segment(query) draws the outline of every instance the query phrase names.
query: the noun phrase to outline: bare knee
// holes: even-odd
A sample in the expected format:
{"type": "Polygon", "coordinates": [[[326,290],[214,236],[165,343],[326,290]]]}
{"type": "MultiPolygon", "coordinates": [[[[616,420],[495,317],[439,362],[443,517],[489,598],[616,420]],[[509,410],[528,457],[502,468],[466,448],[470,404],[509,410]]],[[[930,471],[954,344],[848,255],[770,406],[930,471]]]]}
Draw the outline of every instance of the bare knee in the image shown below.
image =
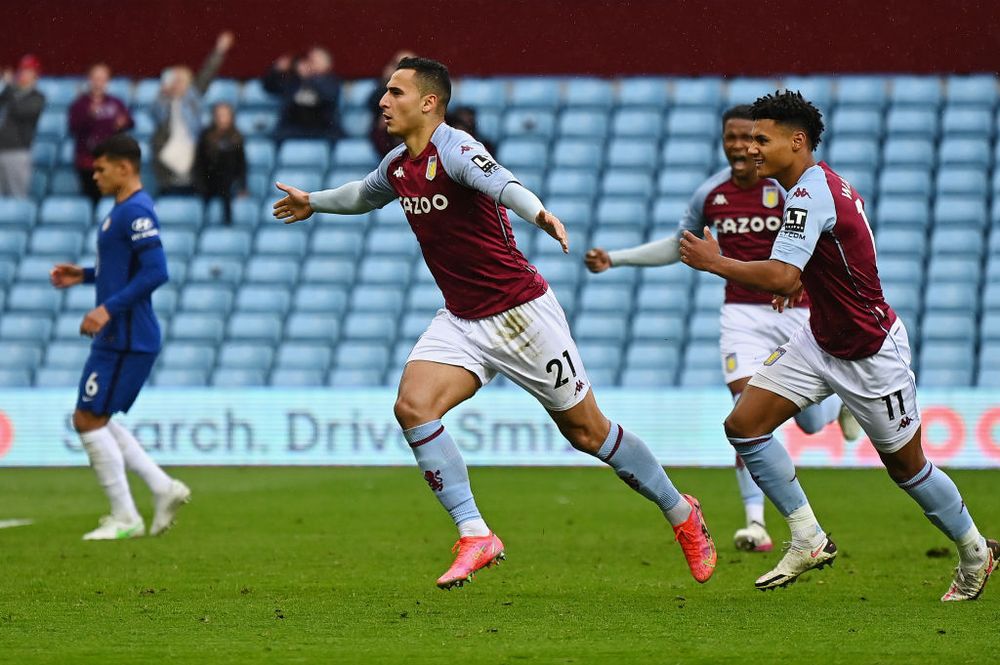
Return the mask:
{"type": "Polygon", "coordinates": [[[100,428],[106,425],[111,418],[107,415],[99,415],[78,409],[73,412],[72,422],[74,429],[79,433],[89,432],[100,428]]]}
{"type": "Polygon", "coordinates": [[[912,479],[925,468],[927,461],[921,446],[921,429],[918,429],[914,436],[900,449],[892,453],[878,453],[891,479],[898,484],[907,482],[912,479]]]}
{"type": "Polygon", "coordinates": [[[592,455],[596,455],[608,437],[610,423],[605,420],[603,426],[593,422],[574,424],[560,425],[559,430],[575,449],[592,455]]]}
{"type": "Polygon", "coordinates": [[[434,409],[433,401],[427,398],[409,391],[399,393],[394,406],[394,414],[399,425],[404,429],[409,429],[440,418],[444,415],[434,409]]]}
{"type": "Polygon", "coordinates": [[[724,426],[727,437],[734,438],[748,438],[764,434],[767,432],[759,432],[760,427],[749,418],[746,413],[734,408],[727,417],[724,422],[724,426]]]}

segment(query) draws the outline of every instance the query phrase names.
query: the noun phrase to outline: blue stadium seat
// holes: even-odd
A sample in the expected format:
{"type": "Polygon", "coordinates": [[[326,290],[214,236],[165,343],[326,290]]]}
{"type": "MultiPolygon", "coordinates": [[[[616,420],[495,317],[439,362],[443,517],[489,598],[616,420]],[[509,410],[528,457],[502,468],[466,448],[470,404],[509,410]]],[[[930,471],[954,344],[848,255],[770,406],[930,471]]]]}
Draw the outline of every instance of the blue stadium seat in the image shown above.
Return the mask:
{"type": "Polygon", "coordinates": [[[955,167],[977,167],[985,169],[990,167],[991,161],[990,143],[988,139],[951,138],[945,137],[940,144],[939,153],[939,162],[942,168],[955,167]]]}
{"type": "Polygon", "coordinates": [[[24,282],[30,282],[49,283],[49,273],[54,263],[63,260],[72,262],[72,257],[58,257],[54,255],[25,255],[17,266],[16,280],[24,282]]]}
{"type": "Polygon", "coordinates": [[[701,311],[696,313],[689,321],[688,330],[688,339],[695,341],[718,341],[720,334],[720,318],[718,313],[713,311],[701,311]]]}
{"type": "Polygon", "coordinates": [[[553,169],[549,173],[546,180],[546,188],[547,196],[570,196],[593,197],[597,191],[598,179],[597,170],[569,169],[553,169]]]}
{"type": "Polygon", "coordinates": [[[557,126],[559,137],[577,137],[591,139],[602,139],[606,137],[609,129],[609,121],[607,113],[603,111],[566,109],[559,117],[557,126]]]}
{"type": "Polygon", "coordinates": [[[159,368],[180,369],[208,369],[214,367],[216,356],[216,349],[214,344],[191,342],[172,341],[164,347],[158,361],[159,368]]]}
{"type": "Polygon", "coordinates": [[[240,103],[240,115],[247,112],[250,109],[257,110],[262,109],[275,108],[280,105],[279,99],[267,92],[263,87],[262,80],[258,79],[250,79],[243,83],[241,90],[240,103]]]}
{"type": "Polygon", "coordinates": [[[619,170],[606,170],[601,180],[600,192],[605,196],[642,197],[648,197],[652,195],[654,190],[654,184],[651,173],[647,170],[631,169],[621,169],[619,170]]]}
{"type": "Polygon", "coordinates": [[[270,196],[277,191],[273,186],[274,181],[291,185],[305,191],[316,191],[323,188],[323,179],[321,173],[303,169],[284,169],[280,168],[271,173],[270,179],[266,179],[264,190],[257,193],[251,189],[251,193],[259,197],[270,196]]]}
{"type": "Polygon", "coordinates": [[[923,279],[924,275],[923,263],[920,256],[909,257],[901,256],[878,257],[878,272],[880,279],[884,282],[888,281],[903,282],[919,285],[923,279]]]}
{"type": "Polygon", "coordinates": [[[0,370],[25,370],[29,371],[33,370],[41,363],[42,355],[42,349],[36,344],[24,342],[18,343],[4,342],[4,351],[0,356],[0,370]]]}
{"type": "Polygon", "coordinates": [[[925,313],[922,320],[921,328],[924,344],[931,340],[938,341],[953,341],[968,344],[974,344],[976,337],[975,315],[973,313],[941,312],[934,311],[925,313]]]}
{"type": "Polygon", "coordinates": [[[942,117],[942,126],[945,138],[962,137],[976,138],[987,137],[992,137],[994,132],[994,120],[992,111],[986,108],[978,107],[949,106],[944,109],[942,117]]]}
{"type": "Polygon", "coordinates": [[[246,284],[239,289],[236,299],[236,311],[243,312],[276,313],[283,317],[291,307],[292,296],[287,287],[282,285],[246,284]]]}
{"type": "Polygon", "coordinates": [[[935,200],[933,212],[935,224],[939,226],[959,227],[976,229],[980,229],[986,226],[988,215],[985,200],[956,195],[940,196],[935,200]]]}
{"type": "Polygon", "coordinates": [[[268,139],[249,139],[245,141],[244,148],[247,164],[249,168],[258,169],[264,171],[269,172],[274,168],[275,160],[275,150],[273,142],[268,139]]]}
{"type": "Polygon", "coordinates": [[[950,227],[934,227],[931,238],[931,253],[935,255],[961,255],[978,258],[982,253],[983,237],[981,231],[974,228],[950,227]]]}
{"type": "Polygon", "coordinates": [[[364,235],[362,227],[329,228],[317,227],[310,240],[310,254],[357,256],[362,252],[364,235]]]}
{"type": "Polygon", "coordinates": [[[317,369],[309,368],[277,368],[271,374],[269,380],[269,385],[276,387],[289,388],[303,388],[324,386],[326,372],[317,369]]]}
{"type": "Polygon", "coordinates": [[[197,197],[169,196],[157,198],[156,205],[156,211],[161,227],[165,229],[174,229],[180,227],[196,229],[201,228],[203,221],[203,212],[202,201],[197,197]]]}
{"type": "Polygon", "coordinates": [[[60,141],[66,136],[68,121],[66,112],[61,110],[43,110],[37,121],[36,128],[36,135],[43,140],[52,141],[60,141]]]}
{"type": "Polygon", "coordinates": [[[268,342],[275,345],[280,339],[283,326],[283,318],[280,314],[268,313],[251,313],[237,312],[230,317],[227,324],[227,337],[231,340],[268,342]]]}
{"type": "Polygon", "coordinates": [[[983,292],[981,307],[984,312],[995,312],[1000,311],[1000,281],[988,281],[985,285],[983,292]]]}
{"type": "Polygon", "coordinates": [[[517,78],[511,81],[508,101],[510,106],[553,109],[559,106],[559,88],[556,81],[549,77],[535,76],[531,77],[517,78]]]}
{"type": "Polygon", "coordinates": [[[235,109],[239,106],[240,99],[241,83],[233,79],[223,78],[215,78],[209,85],[202,99],[202,102],[206,108],[214,105],[218,103],[227,103],[235,109]]]}
{"type": "Polygon", "coordinates": [[[675,385],[675,377],[677,372],[675,368],[650,369],[642,367],[627,366],[621,373],[620,385],[625,388],[642,389],[652,389],[668,387],[675,385]]]}
{"type": "Polygon", "coordinates": [[[511,108],[504,114],[501,127],[505,140],[513,138],[526,138],[530,137],[547,140],[551,139],[555,133],[556,125],[555,113],[549,110],[537,109],[511,108]]]}
{"type": "Polygon", "coordinates": [[[32,171],[29,195],[34,200],[39,201],[44,199],[48,191],[48,172],[36,169],[32,171]]]}
{"type": "Polygon", "coordinates": [[[924,229],[929,225],[930,215],[925,201],[906,196],[884,196],[879,203],[877,221],[879,228],[893,226],[924,229]]]}
{"type": "MultiPolygon", "coordinates": [[[[540,274],[550,283],[559,285],[563,289],[575,289],[581,278],[581,266],[574,262],[558,256],[540,257],[532,262],[540,274]]],[[[438,289],[429,285],[426,287],[426,295],[421,296],[429,303],[432,299],[432,293],[436,294],[437,302],[441,303],[441,297],[438,289]]]]}
{"type": "Polygon", "coordinates": [[[209,228],[201,233],[199,244],[199,250],[201,254],[230,257],[236,259],[245,259],[249,256],[251,247],[251,234],[244,229],[226,228],[209,228]]]}
{"type": "Polygon", "coordinates": [[[378,313],[356,312],[350,312],[345,319],[342,334],[345,339],[351,340],[375,342],[388,344],[392,342],[396,335],[397,321],[394,315],[378,313]]]}
{"type": "Polygon", "coordinates": [[[294,341],[282,343],[278,350],[275,364],[276,368],[295,369],[311,369],[325,372],[329,367],[332,357],[332,350],[330,345],[314,343],[294,341]]]}
{"type": "Polygon", "coordinates": [[[348,303],[348,289],[341,287],[336,287],[329,285],[320,285],[302,284],[294,291],[293,309],[298,312],[310,312],[340,315],[346,311],[348,303]]]}
{"type": "Polygon", "coordinates": [[[556,141],[552,153],[552,165],[556,167],[564,167],[594,170],[603,167],[604,154],[603,141],[585,138],[569,138],[556,141]]]}
{"type": "Polygon", "coordinates": [[[657,180],[657,193],[664,196],[690,197],[694,192],[706,179],[706,174],[704,170],[700,169],[672,168],[660,171],[657,180]]]}
{"type": "Polygon", "coordinates": [[[608,108],[615,102],[613,81],[591,77],[573,77],[567,79],[562,101],[566,106],[577,107],[587,107],[608,108]]]}
{"type": "Polygon", "coordinates": [[[59,166],[52,170],[49,177],[49,194],[57,196],[75,196],[81,194],[79,178],[74,168],[66,166],[59,166]]]}
{"type": "MultiPolygon", "coordinates": [[[[581,343],[597,340],[604,342],[622,345],[625,341],[627,333],[627,322],[623,314],[601,310],[585,311],[577,315],[573,328],[575,338],[581,343]]],[[[589,359],[584,355],[584,362],[589,363],[589,359]]]]}
{"type": "Polygon", "coordinates": [[[579,352],[592,381],[608,385],[613,385],[613,381],[609,380],[609,376],[605,376],[603,381],[598,381],[598,371],[603,370],[609,370],[616,374],[621,366],[622,352],[622,344],[612,341],[588,340],[579,342],[579,352]]]}
{"type": "Polygon", "coordinates": [[[309,227],[303,226],[271,228],[262,229],[257,232],[255,242],[255,253],[259,256],[280,256],[295,259],[302,259],[306,254],[307,248],[309,227]]]}
{"type": "Polygon", "coordinates": [[[767,78],[734,78],[729,81],[725,96],[725,106],[729,107],[739,105],[752,104],[757,98],[770,93],[774,93],[779,87],[777,80],[767,78]]]}
{"type": "Polygon", "coordinates": [[[0,228],[18,228],[27,229],[34,225],[37,218],[37,208],[34,202],[26,199],[21,199],[0,197],[0,228]]]}
{"type": "Polygon", "coordinates": [[[170,336],[172,340],[199,341],[216,344],[222,341],[224,330],[224,318],[221,314],[213,313],[195,313],[181,312],[174,316],[170,324],[170,336]]]}
{"type": "Polygon", "coordinates": [[[969,367],[961,368],[933,368],[920,371],[917,375],[918,385],[922,388],[952,388],[967,387],[972,385],[973,368],[969,367]]]}
{"type": "Polygon", "coordinates": [[[704,278],[704,274],[699,274],[699,282],[695,288],[693,299],[694,306],[697,311],[710,312],[716,314],[716,319],[724,301],[724,282],[721,280],[713,279],[710,281],[702,281],[704,278]]]}
{"type": "Polygon", "coordinates": [[[134,126],[130,133],[138,140],[141,139],[149,140],[155,132],[156,128],[156,123],[151,114],[143,109],[135,109],[132,114],[134,123],[134,126]]]}
{"type": "Polygon", "coordinates": [[[300,261],[294,258],[287,258],[263,256],[253,256],[246,265],[245,280],[249,283],[290,286],[296,283],[300,265],[300,261]]]}
{"type": "Polygon", "coordinates": [[[545,168],[549,151],[546,142],[542,140],[525,138],[516,140],[512,138],[504,141],[499,148],[497,157],[500,163],[509,169],[530,168],[545,168]]]}
{"type": "MultiPolygon", "coordinates": [[[[51,316],[47,315],[24,313],[6,313],[0,320],[0,340],[6,342],[15,340],[38,343],[49,338],[52,330],[53,324],[51,316]]],[[[77,318],[77,328],[80,323],[77,318]]]]}
{"type": "Polygon", "coordinates": [[[925,293],[924,307],[927,312],[957,311],[962,312],[976,312],[978,308],[978,285],[971,283],[930,283],[925,293]]]}
{"type": "Polygon", "coordinates": [[[886,79],[880,76],[860,75],[839,76],[835,98],[837,105],[865,106],[882,108],[885,104],[887,99],[887,92],[886,79]]]}
{"type": "Polygon", "coordinates": [[[880,110],[866,108],[840,107],[835,110],[829,127],[833,135],[839,140],[855,137],[860,138],[878,138],[882,135],[883,117],[880,110]]]}
{"type": "MultiPolygon", "coordinates": [[[[95,307],[95,294],[93,288],[81,288],[66,289],[63,305],[64,311],[75,312],[79,313],[82,319],[82,314],[95,307]]],[[[167,290],[167,287],[162,287],[153,293],[155,294],[162,290],[167,290]]]]}
{"type": "Polygon", "coordinates": [[[785,78],[781,87],[788,90],[799,91],[806,99],[810,101],[826,114],[832,103],[833,97],[833,77],[820,75],[811,76],[790,76],[785,78]]]}
{"type": "Polygon", "coordinates": [[[181,293],[180,304],[182,310],[186,312],[200,312],[227,315],[232,308],[234,299],[232,290],[226,285],[192,283],[186,286],[181,293]]]}
{"type": "Polygon", "coordinates": [[[372,127],[373,113],[367,109],[359,109],[357,110],[347,110],[342,113],[340,118],[342,130],[347,137],[357,138],[369,136],[372,127]]]}
{"type": "Polygon", "coordinates": [[[879,176],[879,197],[902,195],[908,197],[923,198],[926,202],[932,191],[930,169],[916,168],[909,166],[890,166],[882,169],[879,176]]]}
{"type": "Polygon", "coordinates": [[[158,78],[147,78],[136,81],[133,97],[133,107],[150,107],[155,101],[161,88],[161,80],[158,78]]]}
{"type": "MultiPolygon", "coordinates": [[[[696,369],[706,370],[713,369],[719,373],[719,380],[715,385],[720,387],[723,383],[721,375],[721,367],[718,340],[709,340],[693,341],[688,344],[684,352],[684,371],[696,369]]],[[[685,386],[683,375],[681,384],[685,386]]]]}
{"type": "Polygon", "coordinates": [[[337,141],[332,154],[332,164],[338,167],[345,167],[343,166],[374,168],[380,161],[379,157],[368,138],[345,138],[337,141]]]}
{"type": "Polygon", "coordinates": [[[664,144],[662,154],[662,162],[665,167],[689,167],[707,170],[713,162],[712,143],[705,141],[684,140],[680,139],[676,140],[670,139],[664,144]]]}
{"type": "Polygon", "coordinates": [[[57,388],[78,386],[80,380],[80,372],[79,368],[74,369],[70,368],[56,368],[44,366],[36,370],[34,376],[34,386],[42,388],[57,388]]]}
{"type": "MultiPolygon", "coordinates": [[[[225,284],[232,286],[241,282],[243,273],[243,259],[238,257],[212,256],[198,256],[193,258],[187,277],[189,281],[225,284]]],[[[169,238],[173,234],[166,234],[164,238],[169,238]]]]}
{"type": "Polygon", "coordinates": [[[980,169],[969,169],[951,168],[938,171],[936,182],[936,193],[938,197],[950,195],[960,195],[964,198],[978,197],[982,203],[989,192],[986,172],[980,169]]]}
{"type": "Polygon", "coordinates": [[[667,370],[671,373],[680,366],[680,354],[678,344],[661,340],[657,341],[640,341],[632,343],[628,348],[625,361],[627,367],[636,369],[667,370]]]}
{"type": "Polygon", "coordinates": [[[979,331],[981,340],[984,344],[987,342],[1000,343],[1000,312],[996,311],[988,311],[983,316],[980,323],[979,331]]]}
{"type": "Polygon", "coordinates": [[[939,128],[939,117],[935,110],[924,108],[897,108],[893,107],[886,116],[886,131],[889,137],[898,138],[933,139],[937,137],[939,128]]]}
{"type": "MultiPolygon", "coordinates": [[[[407,310],[433,313],[444,306],[443,296],[436,285],[428,284],[413,284],[407,293],[405,301],[407,310]]],[[[545,271],[542,266],[535,265],[547,280],[559,282],[564,282],[564,278],[553,279],[550,273],[545,271]]],[[[560,266],[566,265],[570,262],[558,262],[560,266]]],[[[577,270],[576,266],[572,266],[573,271],[577,270]]]]}
{"type": "Polygon", "coordinates": [[[915,313],[920,310],[923,298],[919,280],[915,282],[906,282],[886,279],[882,283],[883,292],[886,300],[897,313],[904,312],[910,312],[915,313]]]}
{"type": "Polygon", "coordinates": [[[63,293],[43,284],[37,283],[16,283],[8,290],[6,306],[8,310],[18,312],[30,312],[52,316],[60,310],[63,293]]]}
{"type": "Polygon", "coordinates": [[[904,166],[908,165],[926,169],[933,168],[936,162],[936,154],[934,146],[931,140],[926,139],[894,138],[890,137],[884,144],[882,155],[883,166],[904,166]]]}
{"type": "Polygon", "coordinates": [[[643,340],[653,342],[679,344],[685,339],[685,321],[675,313],[669,312],[646,311],[640,310],[631,322],[631,335],[633,340],[643,340]]]}
{"type": "Polygon", "coordinates": [[[12,388],[29,387],[31,384],[31,372],[26,369],[6,369],[0,371],[0,387],[7,388],[12,388]]]}
{"type": "Polygon", "coordinates": [[[828,153],[830,162],[835,168],[841,165],[850,166],[870,166],[878,163],[879,152],[877,140],[873,139],[850,138],[838,139],[833,140],[828,153]]]}
{"type": "Polygon", "coordinates": [[[218,362],[220,368],[249,369],[266,372],[270,367],[274,356],[274,349],[270,344],[248,343],[227,343],[220,347],[218,362]]]}
{"type": "Polygon", "coordinates": [[[975,75],[950,75],[946,81],[946,99],[948,104],[961,104],[982,106],[992,108],[996,105],[997,97],[997,78],[991,74],[977,74],[975,75]]]}
{"type": "Polygon", "coordinates": [[[892,82],[892,90],[890,98],[893,106],[905,106],[934,107],[939,106],[943,96],[943,89],[940,79],[935,76],[896,76],[892,82]]]}
{"type": "Polygon", "coordinates": [[[679,108],[670,112],[667,118],[666,127],[667,133],[671,139],[678,138],[694,138],[713,141],[717,140],[721,133],[721,115],[714,109],[689,109],[679,108]]]}
{"type": "Polygon", "coordinates": [[[384,228],[376,228],[370,231],[365,241],[365,250],[368,257],[379,256],[409,260],[419,252],[419,245],[413,233],[409,228],[401,227],[386,227],[384,228]]]}
{"type": "Polygon", "coordinates": [[[354,108],[365,107],[374,91],[378,88],[384,88],[378,80],[369,78],[352,81],[345,84],[342,91],[341,102],[342,106],[346,108],[354,108]]]}
{"type": "Polygon", "coordinates": [[[339,344],[335,352],[334,368],[343,369],[365,369],[381,373],[385,371],[389,356],[389,350],[384,343],[358,342],[344,342],[339,344]]]}
{"type": "Polygon", "coordinates": [[[81,228],[89,227],[92,214],[90,199],[80,196],[53,196],[47,198],[41,203],[39,214],[39,222],[43,224],[59,224],[81,228]]]}
{"type": "Polygon", "coordinates": [[[405,314],[399,327],[399,338],[397,342],[397,347],[407,344],[412,347],[414,341],[425,332],[434,316],[433,313],[419,312],[410,312],[405,314]]]}
{"type": "Polygon", "coordinates": [[[218,368],[212,374],[211,381],[211,385],[215,387],[226,388],[237,388],[261,386],[265,385],[265,372],[257,369],[233,368],[218,368]]]}
{"type": "Polygon", "coordinates": [[[686,79],[674,79],[671,94],[671,100],[674,106],[694,106],[718,108],[722,102],[722,80],[715,77],[701,77],[686,79]]]}
{"type": "Polygon", "coordinates": [[[618,284],[594,282],[588,282],[582,288],[580,295],[581,304],[585,312],[598,312],[610,314],[615,313],[626,315],[631,311],[633,299],[631,289],[624,289],[618,284]]]}
{"type": "Polygon", "coordinates": [[[47,171],[54,167],[58,154],[58,150],[57,143],[53,141],[47,141],[37,136],[32,145],[31,150],[32,164],[37,168],[47,171]]]}
{"type": "Polygon", "coordinates": [[[83,236],[78,229],[58,227],[52,228],[39,227],[33,231],[28,247],[29,251],[34,254],[76,258],[83,248],[83,236]]]}
{"type": "MultiPolygon", "coordinates": [[[[278,117],[278,112],[274,110],[258,109],[249,110],[241,109],[236,115],[235,122],[236,128],[249,140],[245,145],[254,140],[268,140],[277,125],[278,117]]],[[[249,160],[249,151],[246,156],[249,160]]]]}
{"type": "Polygon", "coordinates": [[[209,371],[207,368],[164,368],[156,371],[152,378],[152,385],[159,387],[177,388],[186,387],[202,387],[208,384],[207,378],[209,371]]]}
{"type": "Polygon", "coordinates": [[[634,78],[624,78],[619,81],[618,96],[618,104],[623,107],[633,106],[638,107],[652,107],[658,109],[666,107],[668,98],[668,88],[667,79],[658,77],[636,77],[634,78]]]}
{"type": "Polygon", "coordinates": [[[612,118],[612,136],[619,137],[641,138],[651,143],[659,139],[664,129],[663,117],[660,111],[649,109],[622,108],[615,112],[612,118]]]}
{"type": "Polygon", "coordinates": [[[651,312],[664,311],[682,318],[690,307],[690,294],[686,287],[676,288],[666,288],[663,284],[647,283],[639,287],[636,302],[637,311],[644,312],[651,312]]]}
{"type": "Polygon", "coordinates": [[[654,200],[652,212],[652,221],[654,225],[669,228],[668,234],[658,235],[653,239],[675,235],[677,230],[679,221],[687,209],[689,196],[682,197],[678,196],[676,197],[661,197],[654,200]]]}
{"type": "Polygon", "coordinates": [[[358,276],[360,282],[370,284],[384,284],[402,286],[406,286],[406,276],[409,272],[410,264],[410,259],[396,256],[367,257],[361,264],[358,276]]]}
{"type": "Polygon", "coordinates": [[[75,370],[78,379],[79,378],[81,370],[91,351],[90,341],[82,339],[78,341],[54,341],[49,343],[45,350],[45,363],[47,367],[56,368],[66,368],[75,370]]]}
{"type": "Polygon", "coordinates": [[[645,197],[638,198],[630,197],[604,197],[599,200],[596,210],[595,219],[598,225],[598,233],[606,226],[628,226],[637,234],[637,243],[642,241],[642,228],[646,225],[649,215],[645,197]]]}
{"type": "Polygon", "coordinates": [[[404,289],[394,286],[378,286],[370,284],[359,284],[351,291],[351,310],[355,312],[382,313],[397,316],[402,312],[404,304],[404,289]]]}
{"type": "Polygon", "coordinates": [[[506,105],[506,83],[498,78],[475,79],[470,77],[457,80],[453,95],[452,106],[464,105],[476,107],[502,107],[506,105]]]}
{"type": "Polygon", "coordinates": [[[335,342],[339,337],[341,314],[332,314],[304,311],[296,311],[289,316],[285,329],[285,339],[331,343],[335,342]]]}
{"type": "MultiPolygon", "coordinates": [[[[0,293],[3,293],[3,287],[12,282],[17,272],[17,267],[16,258],[8,257],[0,257],[0,293]]],[[[2,309],[2,302],[0,302],[0,309],[2,309]]]]}
{"type": "Polygon", "coordinates": [[[654,169],[657,163],[657,148],[655,144],[647,139],[613,139],[609,144],[607,150],[607,164],[609,168],[615,168],[654,169]]]}
{"type": "MultiPolygon", "coordinates": [[[[318,139],[287,139],[281,145],[277,154],[277,164],[279,168],[307,169],[323,171],[327,170],[330,162],[330,146],[326,140],[318,139]]],[[[353,141],[358,139],[344,139],[353,141]]]]}
{"type": "Polygon", "coordinates": [[[195,246],[195,232],[190,230],[182,229],[170,229],[160,234],[161,243],[168,259],[174,259],[181,260],[186,262],[194,252],[195,246]]]}
{"type": "Polygon", "coordinates": [[[383,370],[371,369],[361,368],[363,369],[344,368],[338,367],[330,371],[328,379],[330,386],[342,388],[357,388],[374,387],[382,385],[381,378],[383,374],[383,370]]]}

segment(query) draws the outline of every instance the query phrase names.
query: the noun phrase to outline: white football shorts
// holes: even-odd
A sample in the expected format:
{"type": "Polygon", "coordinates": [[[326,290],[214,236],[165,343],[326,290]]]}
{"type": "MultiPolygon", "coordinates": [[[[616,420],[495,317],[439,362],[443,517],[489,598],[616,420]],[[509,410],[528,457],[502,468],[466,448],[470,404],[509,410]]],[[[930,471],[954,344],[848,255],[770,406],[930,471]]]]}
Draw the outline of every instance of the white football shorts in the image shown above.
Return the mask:
{"type": "Polygon", "coordinates": [[[720,353],[725,382],[729,384],[740,379],[751,377],[776,348],[788,341],[794,333],[809,322],[809,308],[790,308],[779,314],[770,304],[724,304],[721,309],[720,320],[720,353]]]}
{"type": "Polygon", "coordinates": [[[751,379],[750,384],[783,396],[802,408],[821,401],[832,393],[836,393],[857,419],[877,450],[884,453],[894,453],[910,440],[921,422],[916,396],[915,377],[910,368],[911,353],[906,329],[901,319],[896,320],[879,351],[870,357],[858,360],[846,360],[832,356],[819,347],[809,327],[804,326],[770,356],[751,379]]]}
{"type": "Polygon", "coordinates": [[[476,375],[482,385],[486,385],[499,372],[532,394],[547,409],[559,412],[573,407],[585,398],[590,388],[590,383],[563,311],[551,288],[544,295],[499,314],[476,320],[468,320],[457,317],[445,309],[440,309],[409,355],[406,361],[423,360],[462,367],[476,375]]]}

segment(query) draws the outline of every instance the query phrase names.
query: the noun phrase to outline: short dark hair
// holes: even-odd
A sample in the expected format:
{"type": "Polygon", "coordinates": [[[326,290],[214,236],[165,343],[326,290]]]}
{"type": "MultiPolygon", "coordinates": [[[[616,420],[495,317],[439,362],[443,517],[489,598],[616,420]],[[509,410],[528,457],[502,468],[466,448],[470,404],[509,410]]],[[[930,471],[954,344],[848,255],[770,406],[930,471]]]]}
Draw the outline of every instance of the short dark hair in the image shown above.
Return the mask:
{"type": "Polygon", "coordinates": [[[111,160],[126,160],[132,163],[132,164],[138,172],[141,166],[141,150],[139,145],[135,139],[123,133],[118,133],[106,139],[96,146],[93,152],[94,158],[105,157],[111,160]]]}
{"type": "Polygon", "coordinates": [[[418,84],[422,93],[432,92],[438,95],[442,110],[446,110],[451,96],[451,84],[449,72],[445,65],[432,59],[419,57],[404,57],[398,62],[397,69],[410,69],[415,70],[418,84]]]}
{"type": "Polygon", "coordinates": [[[781,124],[790,125],[805,132],[813,150],[821,143],[821,136],[825,128],[822,118],[822,114],[817,107],[803,97],[799,91],[783,90],[758,98],[751,107],[752,120],[769,119],[781,124]]]}
{"type": "Polygon", "coordinates": [[[751,113],[751,106],[747,104],[742,104],[731,107],[724,112],[722,116],[722,121],[723,127],[730,119],[753,120],[753,117],[751,113]]]}

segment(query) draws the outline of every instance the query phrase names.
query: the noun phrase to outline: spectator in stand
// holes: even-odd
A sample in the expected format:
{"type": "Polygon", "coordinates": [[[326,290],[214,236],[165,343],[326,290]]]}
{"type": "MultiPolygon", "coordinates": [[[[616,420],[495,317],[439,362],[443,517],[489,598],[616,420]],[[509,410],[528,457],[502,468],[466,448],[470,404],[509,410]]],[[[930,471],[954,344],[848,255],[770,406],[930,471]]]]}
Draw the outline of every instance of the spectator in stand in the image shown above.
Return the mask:
{"type": "Polygon", "coordinates": [[[20,59],[16,72],[5,70],[0,85],[0,196],[26,198],[29,194],[32,171],[31,146],[34,139],[38,120],[45,103],[45,96],[36,89],[40,68],[39,58],[29,54],[20,59]]]}
{"type": "Polygon", "coordinates": [[[275,131],[275,140],[280,143],[288,138],[320,138],[335,142],[341,132],[338,110],[341,83],[332,70],[332,57],[328,51],[319,47],[312,47],[305,56],[295,59],[290,55],[283,55],[277,59],[263,80],[263,86],[269,92],[282,98],[284,104],[280,120],[275,131]]]}
{"type": "Polygon", "coordinates": [[[73,103],[69,109],[69,131],[75,140],[75,166],[79,177],[81,189],[96,205],[100,198],[101,194],[93,178],[93,149],[114,134],[131,129],[135,124],[124,102],[116,97],[107,94],[107,87],[111,76],[110,68],[104,63],[93,64],[88,73],[88,88],[73,103]]]}
{"type": "Polygon", "coordinates": [[[191,69],[185,66],[170,67],[163,72],[161,92],[152,109],[152,114],[158,126],[151,141],[155,157],[153,163],[160,194],[193,194],[192,172],[196,150],[196,143],[201,132],[201,99],[220,67],[227,52],[234,42],[233,33],[226,31],[218,36],[214,49],[205,61],[197,76],[193,77],[191,69]]]}
{"type": "Polygon", "coordinates": [[[380,81],[369,97],[367,107],[373,113],[370,132],[370,140],[377,153],[383,157],[391,150],[402,142],[401,138],[388,133],[383,112],[379,105],[381,99],[386,91],[386,86],[389,79],[395,71],[399,62],[404,58],[417,56],[412,51],[402,50],[394,55],[383,69],[380,81]]]}
{"type": "Polygon", "coordinates": [[[244,149],[244,140],[242,135],[234,125],[234,110],[230,104],[222,102],[213,106],[213,123],[201,133],[198,143],[194,167],[194,180],[196,189],[204,199],[206,204],[214,197],[221,197],[223,205],[223,222],[229,226],[232,221],[232,199],[235,194],[245,195],[247,168],[244,149]]]}
{"type": "Polygon", "coordinates": [[[478,135],[477,120],[476,110],[472,107],[466,106],[460,106],[449,111],[446,115],[445,121],[449,126],[466,132],[482,144],[491,155],[495,153],[495,146],[489,141],[478,135]]]}

